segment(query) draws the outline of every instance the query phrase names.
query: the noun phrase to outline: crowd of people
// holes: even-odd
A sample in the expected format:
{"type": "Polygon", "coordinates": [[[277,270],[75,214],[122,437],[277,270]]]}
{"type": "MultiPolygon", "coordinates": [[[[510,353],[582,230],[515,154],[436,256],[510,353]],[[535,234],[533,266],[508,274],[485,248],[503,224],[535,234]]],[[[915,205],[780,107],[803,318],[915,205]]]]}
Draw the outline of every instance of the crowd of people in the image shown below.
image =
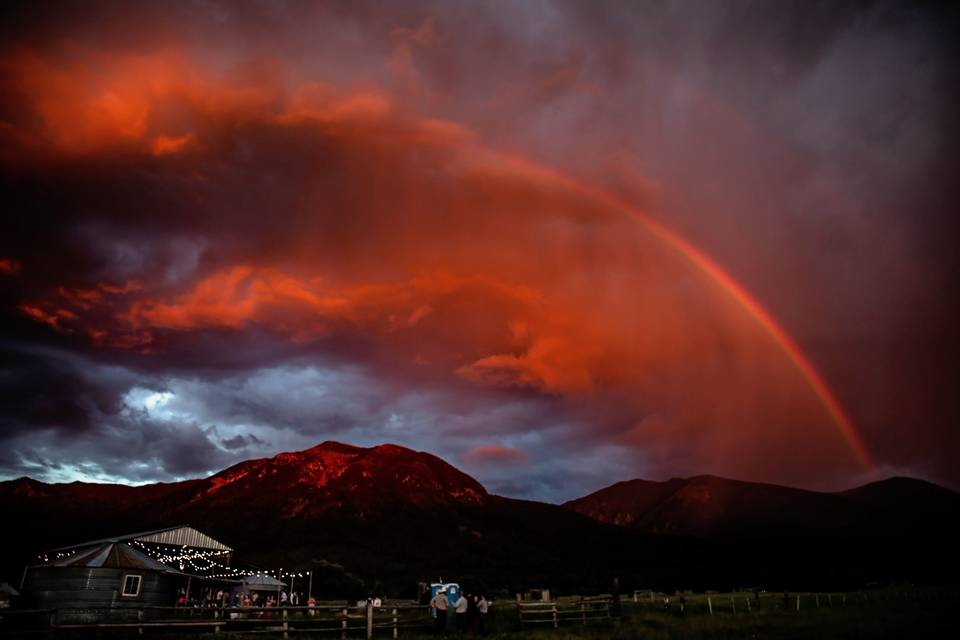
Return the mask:
{"type": "Polygon", "coordinates": [[[289,595],[285,589],[269,592],[265,595],[255,590],[247,592],[240,590],[231,591],[206,589],[195,595],[188,595],[184,589],[179,589],[176,606],[184,607],[215,608],[239,607],[316,606],[317,601],[314,597],[304,598],[303,592],[293,591],[289,595]]]}
{"type": "MultiPolygon", "coordinates": [[[[458,635],[486,635],[488,631],[487,615],[490,605],[484,594],[473,594],[455,591],[452,586],[449,595],[446,588],[439,589],[429,602],[434,618],[434,630],[437,635],[447,636],[450,616],[454,618],[454,627],[458,635]]],[[[183,607],[218,608],[247,608],[294,607],[305,606],[311,608],[317,606],[317,600],[312,596],[305,598],[302,592],[292,592],[288,594],[284,588],[274,592],[267,592],[235,590],[230,591],[220,590],[215,592],[208,588],[193,597],[181,589],[178,594],[177,605],[183,607]]],[[[370,598],[356,602],[359,608],[371,604],[375,607],[381,606],[381,598],[370,598]]]]}
{"type": "Polygon", "coordinates": [[[461,592],[456,595],[452,602],[447,595],[446,589],[440,589],[428,604],[435,612],[435,623],[434,630],[436,635],[446,636],[448,629],[448,611],[452,610],[455,621],[455,629],[458,634],[480,635],[487,635],[487,615],[489,608],[489,603],[484,595],[469,594],[461,592]]]}

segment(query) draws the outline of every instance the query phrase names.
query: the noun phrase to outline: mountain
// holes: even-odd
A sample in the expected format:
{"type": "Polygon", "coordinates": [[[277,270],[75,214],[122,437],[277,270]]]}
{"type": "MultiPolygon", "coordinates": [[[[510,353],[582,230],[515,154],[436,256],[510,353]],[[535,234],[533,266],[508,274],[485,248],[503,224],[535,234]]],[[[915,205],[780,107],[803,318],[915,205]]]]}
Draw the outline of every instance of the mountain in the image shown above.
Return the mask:
{"type": "Polygon", "coordinates": [[[210,509],[225,505],[229,507],[241,501],[266,501],[281,518],[316,517],[329,510],[349,510],[358,516],[378,509],[400,505],[422,509],[448,507],[454,504],[483,504],[488,497],[486,490],[475,480],[435,456],[388,444],[366,449],[333,442],[326,442],[305,451],[279,454],[271,458],[243,462],[214,475],[198,487],[188,504],[210,509]]]}
{"type": "Polygon", "coordinates": [[[621,482],[565,504],[565,508],[603,523],[614,524],[640,533],[679,536],[720,545],[721,552],[740,556],[745,564],[766,562],[768,566],[743,573],[771,581],[793,575],[794,580],[856,582],[907,580],[923,583],[955,584],[960,561],[955,542],[960,533],[960,494],[927,482],[906,478],[893,478],[838,493],[815,492],[775,485],[737,481],[709,475],[656,482],[637,480],[621,482]]]}
{"type": "MultiPolygon", "coordinates": [[[[127,532],[190,524],[234,547],[238,561],[266,567],[335,567],[337,586],[379,585],[410,596],[417,581],[452,575],[519,588],[570,583],[609,589],[610,577],[630,569],[622,560],[641,544],[636,533],[597,523],[558,506],[491,496],[477,481],[435,456],[393,445],[363,448],[327,441],[308,450],[243,462],[206,478],[134,487],[85,483],[47,484],[26,478],[0,483],[0,506],[12,524],[0,574],[17,581],[24,565],[40,550],[127,532]]],[[[670,541],[650,543],[649,549],[670,548],[670,541]]]]}
{"type": "Polygon", "coordinates": [[[823,533],[833,536],[855,533],[869,521],[871,510],[849,497],[767,484],[746,482],[705,475],[685,479],[675,478],[665,482],[635,480],[619,483],[586,496],[566,503],[565,507],[599,521],[625,526],[648,532],[700,537],[766,537],[773,534],[808,535],[823,533]]]}
{"type": "Polygon", "coordinates": [[[560,593],[609,591],[611,578],[619,577],[624,588],[719,588],[747,585],[825,588],[889,579],[944,580],[955,575],[958,564],[943,523],[956,514],[956,494],[932,485],[900,479],[833,494],[703,476],[659,482],[637,480],[621,483],[561,506],[490,495],[479,482],[435,456],[393,445],[363,448],[328,441],[310,449],[242,462],[207,478],[134,487],[85,483],[47,484],[26,478],[0,483],[0,504],[7,525],[0,580],[16,581],[38,551],[117,534],[190,524],[233,547],[237,562],[248,566],[312,568],[319,579],[314,592],[327,597],[352,597],[368,590],[413,597],[417,581],[443,576],[513,591],[548,586],[560,593]],[[936,503],[919,516],[916,506],[936,503]]]}
{"type": "Polygon", "coordinates": [[[871,506],[886,516],[888,522],[892,520],[901,522],[904,527],[922,530],[937,529],[960,531],[960,494],[935,484],[922,480],[904,477],[894,477],[845,491],[840,494],[871,506]]]}
{"type": "Polygon", "coordinates": [[[676,478],[663,482],[636,480],[621,482],[565,504],[566,508],[601,522],[623,526],[650,533],[669,534],[702,538],[751,539],[777,537],[805,537],[856,538],[898,535],[917,531],[959,531],[957,519],[960,514],[960,494],[924,481],[905,478],[894,478],[839,493],[816,492],[769,484],[747,482],[704,475],[684,479],[676,478]]]}

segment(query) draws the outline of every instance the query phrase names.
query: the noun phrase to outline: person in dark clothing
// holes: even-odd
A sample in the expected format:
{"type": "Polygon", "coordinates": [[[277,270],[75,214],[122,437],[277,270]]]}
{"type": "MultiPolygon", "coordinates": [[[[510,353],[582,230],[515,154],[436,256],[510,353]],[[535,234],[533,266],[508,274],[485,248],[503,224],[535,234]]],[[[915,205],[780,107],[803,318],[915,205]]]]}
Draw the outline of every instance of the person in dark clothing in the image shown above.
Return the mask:
{"type": "Polygon", "coordinates": [[[476,635],[480,628],[480,615],[478,605],[479,596],[473,595],[468,595],[468,604],[465,616],[465,628],[468,634],[472,635],[476,635]]]}

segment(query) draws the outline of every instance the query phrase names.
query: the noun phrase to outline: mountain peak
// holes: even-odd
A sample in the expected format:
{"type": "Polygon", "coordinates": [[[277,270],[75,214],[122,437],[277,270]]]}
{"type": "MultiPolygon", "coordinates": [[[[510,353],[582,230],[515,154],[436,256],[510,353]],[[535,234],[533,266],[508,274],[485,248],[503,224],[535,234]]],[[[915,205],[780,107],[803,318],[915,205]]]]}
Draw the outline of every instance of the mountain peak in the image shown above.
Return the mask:
{"type": "Polygon", "coordinates": [[[957,493],[949,489],[926,480],[904,476],[894,476],[872,482],[841,492],[847,494],[853,494],[859,492],[871,490],[899,490],[930,491],[950,493],[957,493]]]}
{"type": "Polygon", "coordinates": [[[332,440],[326,440],[299,453],[319,453],[326,452],[353,453],[363,451],[364,449],[360,447],[332,440]]]}
{"type": "Polygon", "coordinates": [[[483,503],[488,493],[478,482],[435,456],[393,444],[384,444],[367,448],[353,446],[334,441],[326,441],[303,451],[280,453],[272,457],[240,463],[209,478],[205,487],[191,500],[195,504],[226,504],[251,495],[268,495],[284,504],[282,513],[287,517],[315,515],[333,509],[348,509],[365,512],[388,507],[437,507],[459,503],[483,503]]]}
{"type": "Polygon", "coordinates": [[[332,440],[327,440],[301,452],[286,453],[276,454],[280,456],[300,454],[314,456],[343,455],[347,456],[366,455],[404,455],[417,456],[419,452],[397,444],[385,443],[369,447],[360,447],[332,440]]]}
{"type": "Polygon", "coordinates": [[[402,446],[390,443],[383,443],[372,448],[373,451],[380,453],[393,455],[402,454],[409,454],[416,455],[418,452],[402,446]]]}

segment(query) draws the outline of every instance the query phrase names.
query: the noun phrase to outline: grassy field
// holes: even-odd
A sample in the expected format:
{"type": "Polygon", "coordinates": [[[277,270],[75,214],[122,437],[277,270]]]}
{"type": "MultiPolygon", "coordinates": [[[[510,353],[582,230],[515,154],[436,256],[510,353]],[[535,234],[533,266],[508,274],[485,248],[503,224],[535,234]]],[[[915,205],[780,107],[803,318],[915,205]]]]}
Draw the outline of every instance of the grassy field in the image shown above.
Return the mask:
{"type": "MultiPolygon", "coordinates": [[[[504,603],[490,621],[495,632],[487,637],[505,640],[520,638],[562,640],[576,638],[609,638],[613,640],[719,640],[723,639],[778,640],[819,638],[846,639],[943,638],[955,635],[954,622],[960,601],[960,593],[944,590],[899,589],[895,590],[838,594],[800,593],[800,612],[796,610],[796,593],[789,594],[785,608],[783,594],[761,593],[758,606],[755,594],[708,594],[715,613],[710,615],[706,594],[685,595],[685,614],[680,614],[680,596],[671,596],[667,605],[662,594],[655,595],[652,604],[648,598],[635,604],[631,597],[624,597],[621,621],[583,627],[574,625],[533,629],[519,628],[514,608],[504,603]],[[736,603],[736,615],[733,611],[732,597],[736,603]],[[749,613],[745,602],[751,598],[749,613]]],[[[431,636],[407,636],[418,638],[431,636]]]]}

